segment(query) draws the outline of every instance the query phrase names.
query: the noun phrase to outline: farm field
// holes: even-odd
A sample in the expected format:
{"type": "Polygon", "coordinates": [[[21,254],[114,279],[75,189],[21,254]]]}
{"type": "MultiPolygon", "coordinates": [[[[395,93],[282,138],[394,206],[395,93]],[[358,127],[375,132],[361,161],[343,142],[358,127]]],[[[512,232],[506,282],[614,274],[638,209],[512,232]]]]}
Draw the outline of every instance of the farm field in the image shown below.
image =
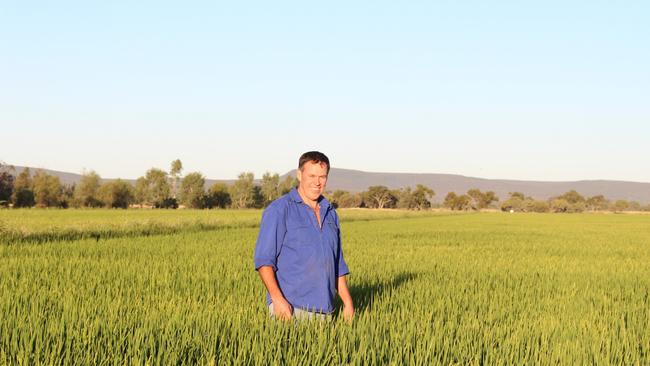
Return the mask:
{"type": "MultiPolygon", "coordinates": [[[[43,243],[57,241],[66,241],[91,238],[96,239],[103,239],[121,237],[130,237],[193,232],[229,228],[258,227],[262,210],[117,210],[95,209],[68,209],[64,210],[48,209],[17,209],[15,210],[0,210],[0,243],[14,244],[19,243],[43,243]]],[[[433,212],[425,212],[394,210],[381,210],[347,209],[342,220],[349,221],[432,216],[433,212]]]]}
{"type": "Polygon", "coordinates": [[[340,210],[345,256],[352,273],[349,282],[358,315],[350,325],[336,315],[331,322],[285,323],[269,319],[264,300],[264,287],[253,269],[252,256],[261,211],[31,210],[0,210],[0,364],[420,364],[611,364],[632,365],[650,362],[650,215],[546,214],[508,214],[500,213],[456,214],[423,212],[340,210]]]}

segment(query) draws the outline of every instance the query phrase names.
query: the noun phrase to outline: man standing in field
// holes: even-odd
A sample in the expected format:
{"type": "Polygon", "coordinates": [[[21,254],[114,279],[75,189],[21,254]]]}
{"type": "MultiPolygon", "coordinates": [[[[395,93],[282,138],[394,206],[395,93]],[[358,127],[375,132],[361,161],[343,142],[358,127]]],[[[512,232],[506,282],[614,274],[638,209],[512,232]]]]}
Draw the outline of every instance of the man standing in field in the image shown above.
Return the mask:
{"type": "Polygon", "coordinates": [[[339,219],[334,209],[322,195],[325,189],[330,168],[329,159],[321,152],[312,151],[304,153],[300,158],[297,171],[298,187],[293,188],[289,193],[272,202],[263,213],[254,256],[255,268],[258,272],[267,290],[267,302],[271,315],[283,319],[310,319],[317,318],[326,319],[333,311],[334,296],[338,293],[344,305],[343,315],[346,320],[351,320],[354,314],[353,302],[347,285],[346,276],[349,271],[342,252],[339,219]]]}

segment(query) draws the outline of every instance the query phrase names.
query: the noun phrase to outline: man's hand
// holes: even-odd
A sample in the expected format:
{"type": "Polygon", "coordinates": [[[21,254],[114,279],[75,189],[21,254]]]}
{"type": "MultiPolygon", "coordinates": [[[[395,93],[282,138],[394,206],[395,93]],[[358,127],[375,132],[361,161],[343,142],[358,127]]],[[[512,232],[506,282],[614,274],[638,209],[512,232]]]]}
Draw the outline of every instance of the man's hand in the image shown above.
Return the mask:
{"type": "Polygon", "coordinates": [[[270,295],[273,306],[273,311],[275,316],[280,319],[285,320],[291,319],[293,312],[293,308],[289,302],[284,297],[280,289],[279,288],[273,267],[269,266],[261,266],[258,270],[260,276],[270,295]]]}
{"type": "Polygon", "coordinates": [[[282,320],[291,320],[293,312],[293,308],[290,303],[289,303],[283,298],[276,299],[272,299],[274,315],[278,318],[282,320]]]}
{"type": "Polygon", "coordinates": [[[353,301],[348,288],[346,279],[345,275],[338,277],[337,285],[337,290],[342,300],[344,307],[343,312],[343,316],[346,321],[351,322],[353,319],[355,311],[354,308],[353,301]]]}
{"type": "Polygon", "coordinates": [[[343,314],[344,320],[346,320],[348,322],[352,322],[355,312],[354,308],[352,304],[348,304],[350,305],[344,306],[343,310],[343,314]]]}

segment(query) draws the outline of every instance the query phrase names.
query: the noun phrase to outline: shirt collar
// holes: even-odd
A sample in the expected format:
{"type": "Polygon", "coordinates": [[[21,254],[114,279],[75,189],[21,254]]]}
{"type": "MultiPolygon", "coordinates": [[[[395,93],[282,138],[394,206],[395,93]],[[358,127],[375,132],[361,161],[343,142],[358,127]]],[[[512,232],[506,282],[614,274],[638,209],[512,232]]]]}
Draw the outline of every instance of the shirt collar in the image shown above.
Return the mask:
{"type": "MultiPolygon", "coordinates": [[[[304,201],[303,200],[295,187],[293,187],[289,193],[290,197],[296,202],[298,203],[302,203],[304,201]]],[[[329,207],[330,205],[329,201],[323,196],[321,195],[318,201],[318,202],[321,206],[321,208],[325,207],[329,207]]]]}
{"type": "Polygon", "coordinates": [[[293,187],[290,192],[290,196],[295,202],[299,203],[303,202],[303,201],[296,188],[294,187],[293,187]]]}

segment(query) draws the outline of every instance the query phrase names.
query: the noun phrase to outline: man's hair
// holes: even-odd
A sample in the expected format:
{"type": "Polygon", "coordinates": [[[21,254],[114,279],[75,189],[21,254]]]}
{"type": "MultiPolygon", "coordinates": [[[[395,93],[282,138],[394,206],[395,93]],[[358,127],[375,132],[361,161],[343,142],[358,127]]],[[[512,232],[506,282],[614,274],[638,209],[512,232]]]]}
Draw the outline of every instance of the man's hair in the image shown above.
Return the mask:
{"type": "Polygon", "coordinates": [[[299,159],[299,163],[298,168],[302,171],[305,163],[310,162],[317,164],[322,163],[326,164],[327,168],[327,172],[329,173],[330,167],[330,163],[328,157],[324,154],[318,151],[308,151],[301,155],[299,159]]]}

